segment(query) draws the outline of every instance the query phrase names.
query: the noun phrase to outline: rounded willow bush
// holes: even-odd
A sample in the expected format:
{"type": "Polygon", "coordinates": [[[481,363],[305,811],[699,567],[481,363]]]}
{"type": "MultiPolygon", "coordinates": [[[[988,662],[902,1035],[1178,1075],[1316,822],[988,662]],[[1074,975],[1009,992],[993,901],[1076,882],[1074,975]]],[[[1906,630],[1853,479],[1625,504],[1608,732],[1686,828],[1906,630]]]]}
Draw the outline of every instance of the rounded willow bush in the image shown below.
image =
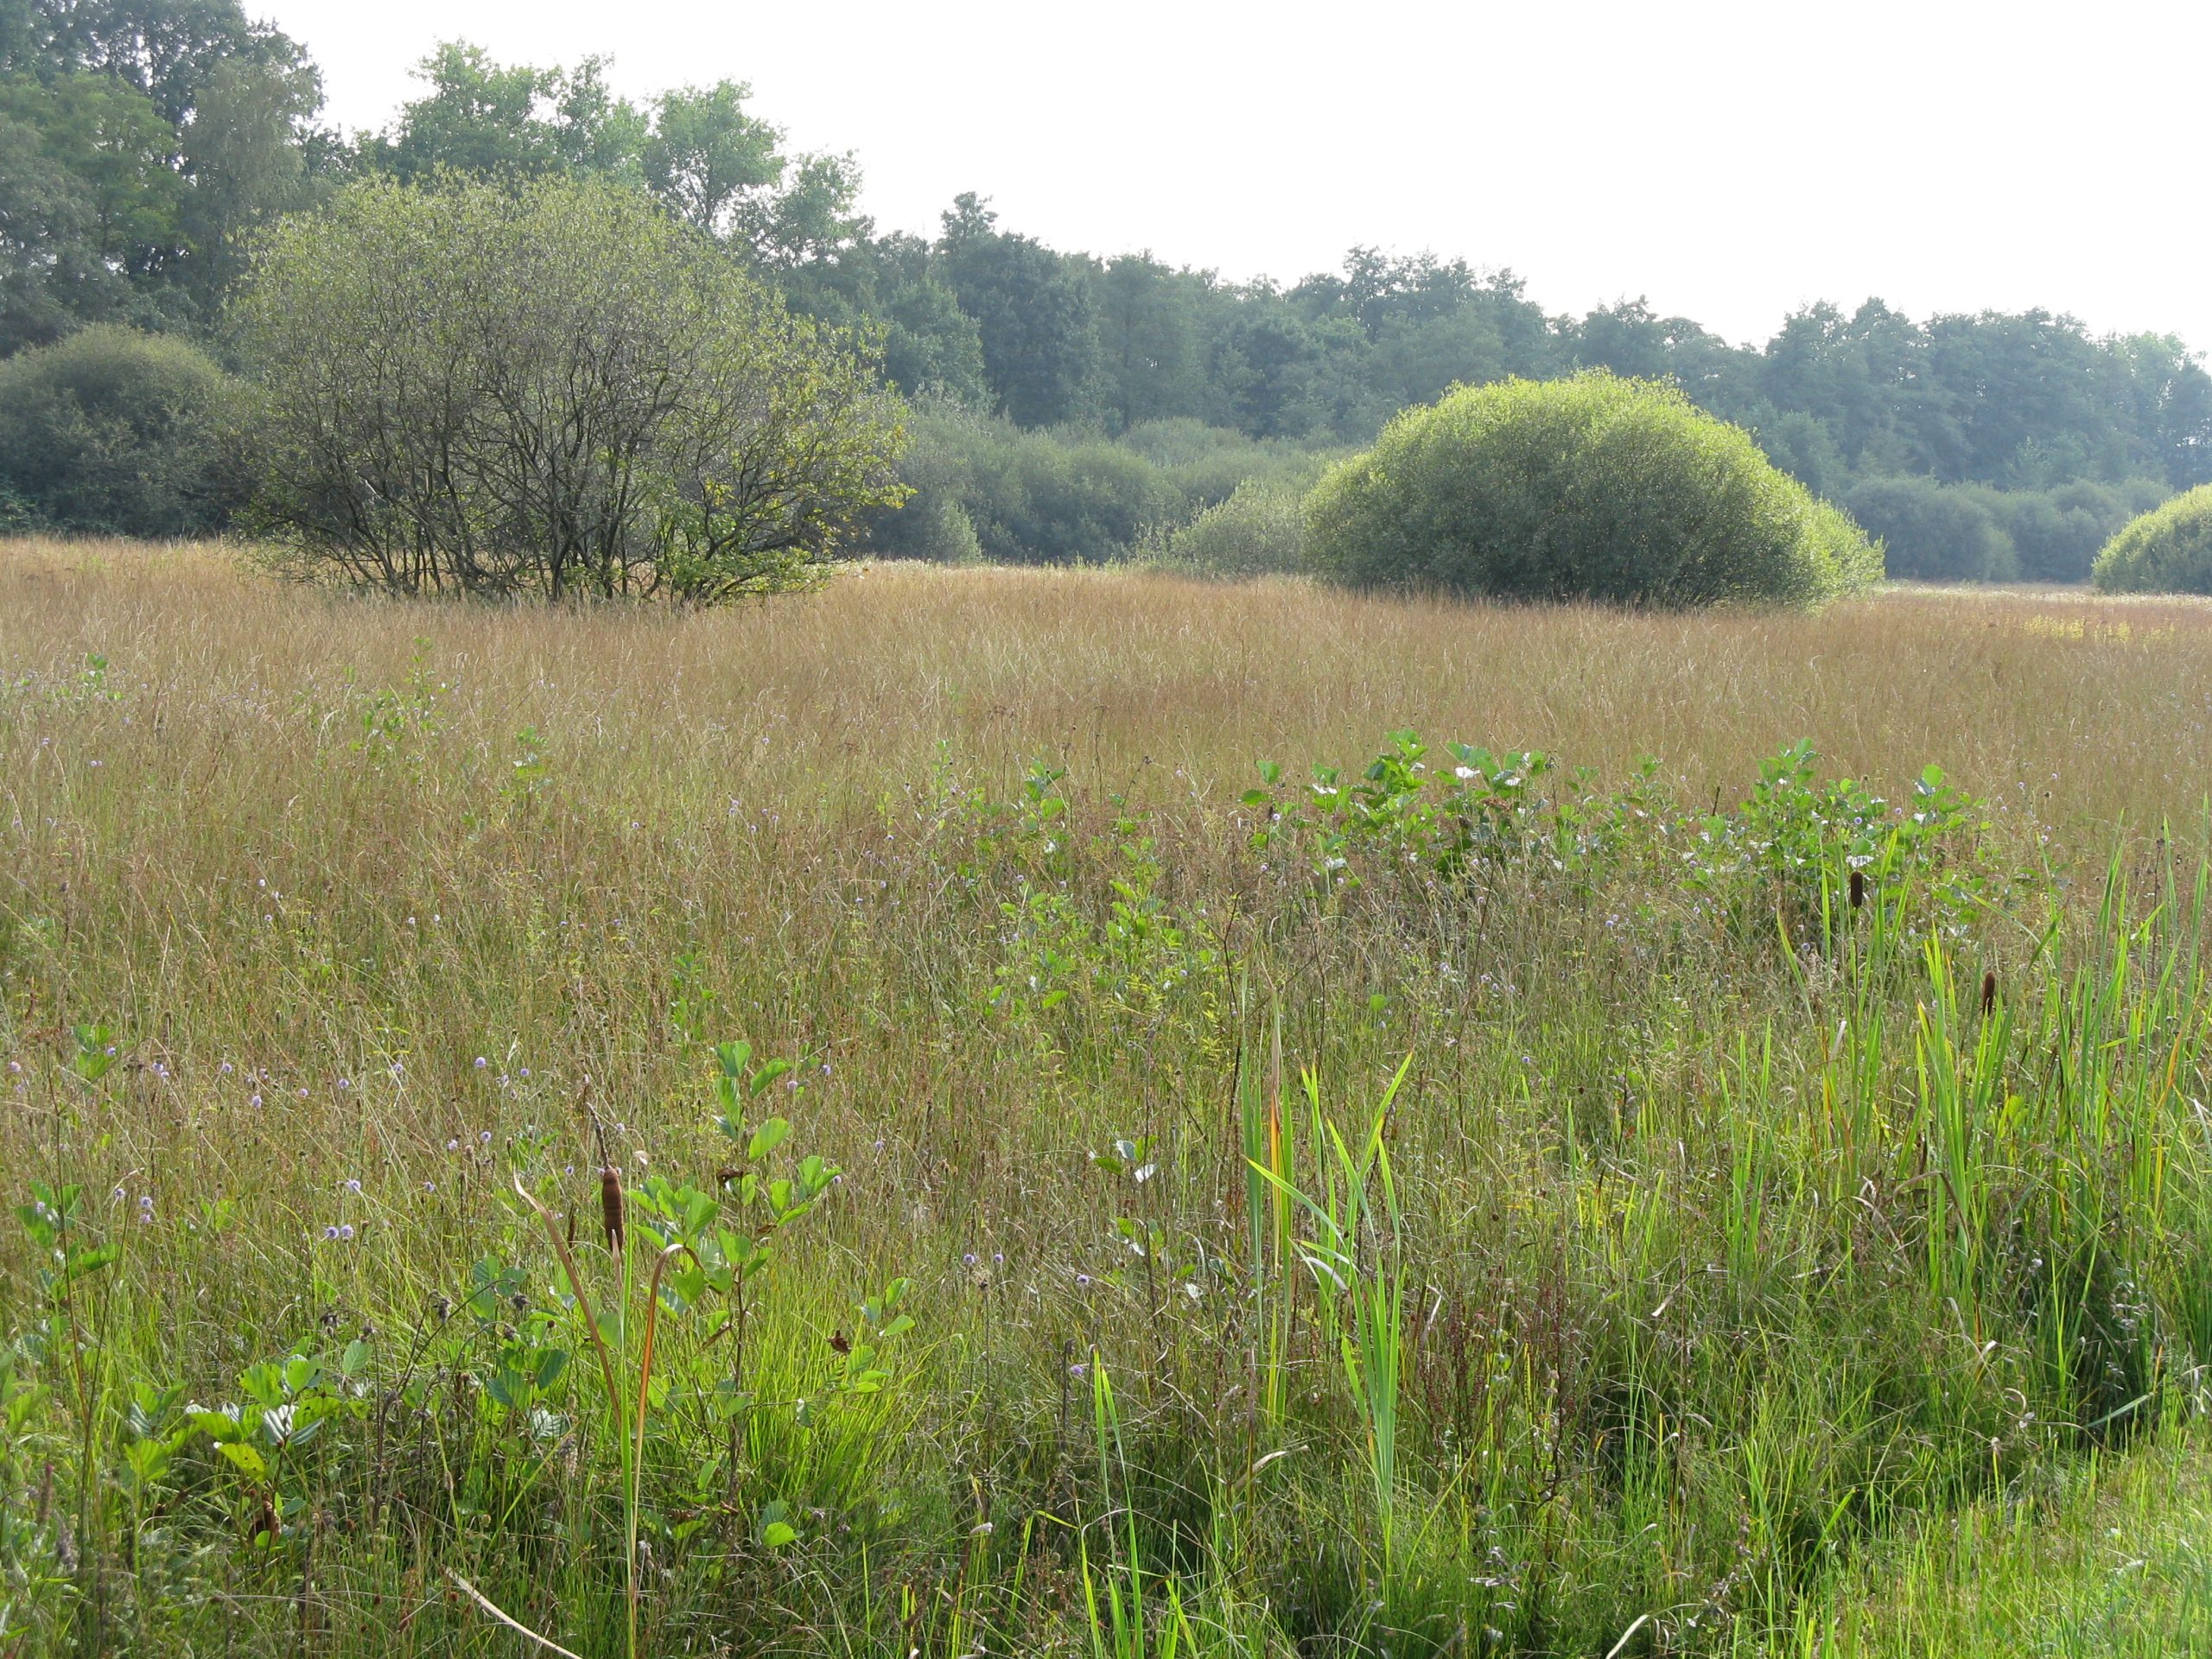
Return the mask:
{"type": "Polygon", "coordinates": [[[1771,466],[1746,431],[1703,413],[1672,387],[1592,372],[1554,382],[1509,381],[1459,391],[1393,420],[1370,451],[1332,470],[1308,499],[1306,557],[1315,572],[1353,586],[1426,588],[1529,600],[1595,600],[1639,606],[1686,607],[1723,601],[1811,605],[1879,579],[1882,554],[1847,516],[1771,466]]]}
{"type": "Polygon", "coordinates": [[[2092,573],[2096,588],[2107,592],[2158,592],[2212,594],[2212,485],[2204,485],[2176,496],[2122,527],[2097,555],[2092,573]]]}
{"type": "Polygon", "coordinates": [[[1303,493],[1293,481],[1248,479],[1224,499],[1213,504],[1173,531],[1166,542],[1168,565],[1205,576],[1233,579],[1276,574],[1294,574],[1302,569],[1304,532],[1303,493]]]}
{"type": "Polygon", "coordinates": [[[237,385],[208,355],[182,340],[102,323],[0,363],[0,513],[58,529],[154,537],[206,533],[221,528],[241,493],[231,430],[237,410],[237,385]]]}

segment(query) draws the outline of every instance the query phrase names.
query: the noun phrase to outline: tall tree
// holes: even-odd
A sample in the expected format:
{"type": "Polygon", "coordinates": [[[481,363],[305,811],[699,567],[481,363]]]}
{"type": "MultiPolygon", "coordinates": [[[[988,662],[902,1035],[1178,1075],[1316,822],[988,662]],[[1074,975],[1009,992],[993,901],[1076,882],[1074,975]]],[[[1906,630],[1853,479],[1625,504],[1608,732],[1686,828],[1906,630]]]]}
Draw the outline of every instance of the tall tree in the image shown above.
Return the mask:
{"type": "Polygon", "coordinates": [[[2113,384],[2109,395],[2120,418],[2135,435],[2138,454],[2146,470],[2167,480],[2177,491],[2212,481],[2212,376],[2177,336],[2140,333],[2109,342],[2113,384]]]}
{"type": "Polygon", "coordinates": [[[749,114],[744,106],[751,90],[746,84],[725,79],[709,88],[684,88],[664,93],[657,102],[653,130],[643,149],[644,175],[650,187],[695,227],[718,238],[730,234],[743,204],[779,183],[784,170],[779,133],[772,125],[749,114]]]}
{"type": "Polygon", "coordinates": [[[1170,269],[1147,252],[1112,258],[1091,276],[1102,367],[1109,387],[1106,396],[1116,425],[1123,430],[1143,421],[1195,413],[1204,405],[1195,302],[1211,285],[1210,277],[1170,269]]]}
{"type": "Polygon", "coordinates": [[[51,339],[79,322],[106,319],[172,327],[207,320],[234,266],[237,236],[270,215],[301,204],[313,115],[321,104],[320,79],[302,49],[278,32],[250,22],[232,0],[0,0],[0,245],[10,257],[0,279],[0,352],[51,339]]]}
{"type": "Polygon", "coordinates": [[[990,403],[978,329],[944,278],[942,257],[927,242],[908,233],[896,232],[880,238],[863,236],[823,258],[811,261],[783,273],[785,291],[793,304],[827,321],[849,327],[871,321],[881,327],[885,374],[893,385],[911,396],[934,397],[982,409],[990,403]]]}
{"type": "Polygon", "coordinates": [[[589,59],[579,68],[584,95],[569,97],[569,77],[562,68],[499,64],[480,48],[463,41],[446,41],[419,63],[415,73],[429,90],[404,105],[395,126],[370,145],[369,160],[405,181],[443,172],[473,175],[531,176],[575,165],[582,156],[619,167],[633,157],[613,154],[613,142],[639,130],[633,109],[601,96],[601,63],[589,59]]]}
{"type": "Polygon", "coordinates": [[[985,201],[971,193],[957,197],[953,209],[944,214],[940,247],[959,307],[977,326],[990,391],[1001,412],[1020,425],[1039,426],[1069,421],[1084,414],[1086,394],[1099,364],[1094,301],[1087,283],[1061,255],[1027,238],[1001,232],[985,201]]]}
{"type": "Polygon", "coordinates": [[[32,0],[31,50],[50,73],[82,72],[106,75],[148,96],[164,121],[181,128],[192,116],[206,83],[222,64],[238,58],[299,57],[299,48],[271,27],[250,22],[238,0],[32,0]]]}
{"type": "Polygon", "coordinates": [[[1278,300],[1271,304],[1251,303],[1240,314],[1215,347],[1213,369],[1237,426],[1259,437],[1303,437],[1313,431],[1319,420],[1313,398],[1320,348],[1313,330],[1278,300]]]}
{"type": "Polygon", "coordinates": [[[239,58],[224,62],[208,79],[182,135],[182,169],[191,186],[182,216],[187,239],[194,251],[189,276],[203,310],[211,310],[241,268],[244,242],[271,219],[308,205],[315,194],[308,161],[312,118],[323,102],[320,74],[304,57],[272,54],[262,59],[239,58]]]}
{"type": "Polygon", "coordinates": [[[168,279],[181,255],[185,182],[173,163],[176,133],[143,93],[108,76],[78,73],[42,81],[22,76],[0,83],[0,241],[19,255],[4,280],[7,310],[0,319],[0,337],[10,349],[59,337],[73,321],[103,319],[151,321],[163,310],[168,279]]]}

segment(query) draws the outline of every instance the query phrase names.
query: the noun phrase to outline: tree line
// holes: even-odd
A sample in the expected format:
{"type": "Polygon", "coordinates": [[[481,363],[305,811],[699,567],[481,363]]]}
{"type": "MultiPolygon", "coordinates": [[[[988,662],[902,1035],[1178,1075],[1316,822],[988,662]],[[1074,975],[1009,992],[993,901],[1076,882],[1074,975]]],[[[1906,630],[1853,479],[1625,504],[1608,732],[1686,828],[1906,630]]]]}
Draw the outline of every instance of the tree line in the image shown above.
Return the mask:
{"type": "MultiPolygon", "coordinates": [[[[1017,539],[1025,508],[978,482],[1024,472],[1110,471],[1099,449],[1191,423],[1275,450],[1363,444],[1402,407],[1433,401],[1452,385],[1560,377],[1592,367],[1673,383],[1702,409],[1748,428],[1770,457],[1809,487],[1928,544],[1904,563],[1923,575],[2082,575],[2113,513],[2212,479],[2212,376],[2174,335],[2095,336],[2076,320],[2038,311],[1909,317],[1878,301],[1803,308],[1762,345],[1737,345],[1636,299],[1572,315],[1547,313],[1513,273],[1433,254],[1353,248],[1337,269],[1294,282],[1236,281],[1135,252],[1105,257],[1055,249],[1004,224],[982,195],[957,196],[931,235],[880,228],[858,211],[859,166],[850,155],[797,152],[734,79],[639,101],[615,93],[601,58],[565,67],[502,63],[465,42],[441,44],[420,66],[422,90],[379,131],[345,136],[322,124],[321,77],[303,48],[226,0],[0,0],[0,356],[54,342],[90,323],[120,323],[230,347],[219,326],[251,242],[270,225],[358,181],[607,179],[634,185],[746,266],[798,315],[877,337],[883,378],[938,422],[935,465],[963,479],[957,499],[917,478],[912,523],[883,530],[887,540],[1062,557],[1068,537],[1017,539]]],[[[1160,479],[1128,476],[1103,553],[1225,498],[1228,489],[1164,500],[1160,479]]]]}

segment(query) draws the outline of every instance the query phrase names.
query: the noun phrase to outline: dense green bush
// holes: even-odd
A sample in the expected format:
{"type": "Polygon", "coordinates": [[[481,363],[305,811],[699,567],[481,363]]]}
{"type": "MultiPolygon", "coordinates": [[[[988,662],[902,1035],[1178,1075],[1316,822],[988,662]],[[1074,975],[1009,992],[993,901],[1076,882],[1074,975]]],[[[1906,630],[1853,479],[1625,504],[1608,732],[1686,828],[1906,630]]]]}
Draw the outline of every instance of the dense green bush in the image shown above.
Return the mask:
{"type": "Polygon", "coordinates": [[[1191,521],[1176,528],[1166,539],[1165,564],[1198,575],[1229,578],[1299,572],[1305,568],[1304,490],[1296,483],[1268,479],[1248,480],[1225,499],[1203,510],[1191,521]]]}
{"type": "Polygon", "coordinates": [[[1944,485],[1920,475],[1878,475],[1859,480],[1846,498],[1854,518],[1885,543],[1890,575],[1936,581],[2031,581],[2069,583],[2087,582],[2096,552],[2127,519],[2164,499],[2168,491],[2155,479],[2133,478],[2113,484],[2080,480],[2047,490],[2001,490],[1980,485],[1944,485]]]}
{"type": "Polygon", "coordinates": [[[97,324],[58,342],[0,362],[0,517],[67,530],[148,537],[197,535],[222,528],[235,501],[238,474],[227,439],[236,410],[236,385],[211,358],[182,340],[97,324]]]}
{"type": "Polygon", "coordinates": [[[898,479],[908,493],[905,501],[877,506],[862,517],[859,535],[860,544],[879,556],[950,563],[974,563],[983,554],[968,508],[973,495],[972,430],[979,424],[976,417],[949,401],[931,400],[915,404],[908,425],[909,444],[897,464],[898,479]]]}
{"type": "Polygon", "coordinates": [[[1179,502],[1169,481],[1141,456],[1100,437],[1065,442],[1024,441],[988,447],[977,460],[983,511],[976,518],[976,531],[988,556],[1005,562],[1071,563],[1125,556],[1147,530],[1173,519],[1179,502]]]}
{"type": "Polygon", "coordinates": [[[1318,572],[1353,585],[1421,588],[1538,600],[1590,599],[1671,607],[1729,601],[1812,604],[1878,578],[1881,556],[1847,518],[1772,467],[1747,432],[1699,411],[1675,388],[1595,372],[1548,384],[1518,380],[1461,390],[1393,420],[1370,452],[1340,465],[1325,476],[1307,502],[1307,554],[1318,572]]]}
{"type": "Polygon", "coordinates": [[[1982,493],[1947,487],[1921,475],[1864,479],[1849,491],[1846,503],[1855,519],[1885,544],[1888,575],[1896,577],[1936,581],[2005,581],[2020,575],[2019,558],[2010,536],[1982,493]]]}
{"type": "Polygon", "coordinates": [[[2212,484],[2177,495],[2160,506],[2133,519],[2113,536],[2096,557],[2093,573],[2096,587],[2108,592],[2171,592],[2212,594],[2212,484]]]}
{"type": "Polygon", "coordinates": [[[17,535],[33,532],[43,528],[43,520],[28,500],[9,486],[0,484],[0,535],[17,535]]]}
{"type": "Polygon", "coordinates": [[[2126,514],[2121,511],[2116,522],[2088,504],[2063,507],[2046,493],[2008,493],[1983,491],[1985,504],[2014,549],[2018,574],[2031,581],[2079,582],[2087,580],[2095,552],[2126,514]]]}
{"type": "Polygon", "coordinates": [[[1208,425],[1189,418],[1141,423],[1123,434],[1120,442],[1163,471],[1181,499],[1181,516],[1185,518],[1225,500],[1248,480],[1299,480],[1303,487],[1310,486],[1317,450],[1281,440],[1255,440],[1235,429],[1208,425]]]}
{"type": "Polygon", "coordinates": [[[1027,430],[940,400],[918,404],[909,425],[911,443],[899,467],[899,480],[912,493],[904,505],[874,512],[866,524],[865,544],[879,556],[956,562],[981,556],[1003,563],[1095,563],[1128,557],[1141,547],[1156,551],[1193,520],[1249,486],[1269,484],[1300,495],[1317,462],[1316,452],[1186,420],[1141,423],[1116,441],[1082,429],[1027,430]]]}
{"type": "Polygon", "coordinates": [[[2020,575],[2031,580],[2070,583],[2088,582],[2095,555],[2107,541],[2133,518],[2161,502],[2171,492],[2158,480],[2138,477],[2109,485],[2082,480],[2043,492],[1975,490],[2015,546],[2020,575]]]}
{"type": "Polygon", "coordinates": [[[912,493],[903,505],[878,509],[866,523],[864,542],[882,556],[957,562],[981,556],[1006,564],[1096,562],[1125,556],[1147,532],[1174,521],[1180,498],[1166,474],[1129,448],[1091,435],[1023,431],[1008,423],[941,403],[918,412],[911,425],[911,447],[899,468],[900,481],[912,493]]]}

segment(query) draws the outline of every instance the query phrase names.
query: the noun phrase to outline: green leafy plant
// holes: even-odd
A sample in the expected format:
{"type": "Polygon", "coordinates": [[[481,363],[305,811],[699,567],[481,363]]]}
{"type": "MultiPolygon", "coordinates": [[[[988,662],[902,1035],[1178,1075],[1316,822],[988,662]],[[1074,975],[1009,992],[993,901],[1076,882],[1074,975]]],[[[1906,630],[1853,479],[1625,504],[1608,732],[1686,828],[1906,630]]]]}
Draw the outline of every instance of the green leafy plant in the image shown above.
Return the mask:
{"type": "MultiPolygon", "coordinates": [[[[366,1407],[360,1382],[372,1357],[369,1344],[357,1338],[334,1357],[300,1352],[250,1366],[238,1376],[238,1400],[215,1408],[188,1405],[183,1414],[190,1427],[207,1438],[238,1478],[253,1540],[274,1546],[307,1507],[304,1493],[289,1488],[283,1474],[301,1450],[314,1442],[333,1418],[361,1414],[366,1407]]],[[[140,1442],[156,1448],[149,1456],[159,1459],[163,1442],[154,1427],[159,1414],[148,1415],[149,1435],[140,1442]]]]}
{"type": "Polygon", "coordinates": [[[2128,523],[2115,533],[2095,556],[2092,577],[2099,590],[2113,593],[2212,593],[2212,483],[2183,492],[2128,523]]]}
{"type": "Polygon", "coordinates": [[[1352,586],[1412,588],[1531,600],[1590,600],[1677,608],[1727,601],[1812,605],[1879,578],[1881,555],[1841,512],[1819,500],[1768,461],[1749,433],[1700,411],[1673,386],[1592,371],[1554,382],[1513,380],[1458,390],[1392,421],[1370,452],[1332,469],[1307,499],[1307,553],[1315,570],[1352,586]]]}

